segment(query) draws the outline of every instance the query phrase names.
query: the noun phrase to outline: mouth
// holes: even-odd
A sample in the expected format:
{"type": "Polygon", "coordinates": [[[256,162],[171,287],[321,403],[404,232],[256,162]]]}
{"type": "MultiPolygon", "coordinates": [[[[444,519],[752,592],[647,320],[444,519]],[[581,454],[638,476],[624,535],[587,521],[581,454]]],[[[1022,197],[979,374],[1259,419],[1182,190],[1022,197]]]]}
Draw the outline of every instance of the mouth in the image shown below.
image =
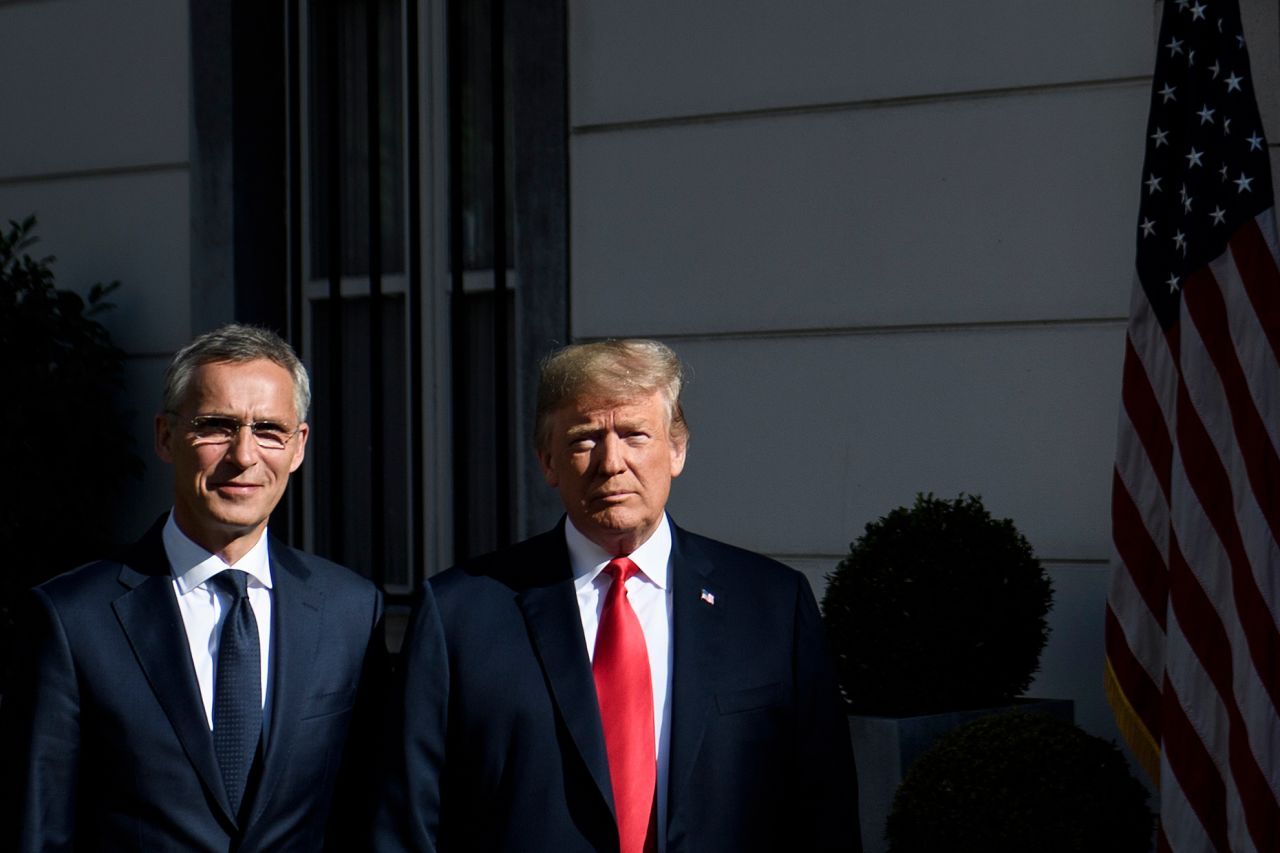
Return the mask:
{"type": "Polygon", "coordinates": [[[216,484],[212,486],[212,490],[222,495],[227,496],[241,497],[253,494],[263,487],[258,484],[229,482],[216,484]]]}

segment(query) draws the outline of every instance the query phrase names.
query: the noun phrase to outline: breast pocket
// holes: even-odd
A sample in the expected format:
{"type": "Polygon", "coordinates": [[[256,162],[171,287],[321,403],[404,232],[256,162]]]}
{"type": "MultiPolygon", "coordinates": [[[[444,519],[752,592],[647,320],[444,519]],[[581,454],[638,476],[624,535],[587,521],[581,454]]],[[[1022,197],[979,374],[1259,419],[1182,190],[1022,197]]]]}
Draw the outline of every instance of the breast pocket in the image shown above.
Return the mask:
{"type": "Polygon", "coordinates": [[[349,687],[337,691],[320,694],[309,697],[301,719],[305,720],[334,715],[350,711],[354,704],[357,691],[355,687],[349,687]]]}

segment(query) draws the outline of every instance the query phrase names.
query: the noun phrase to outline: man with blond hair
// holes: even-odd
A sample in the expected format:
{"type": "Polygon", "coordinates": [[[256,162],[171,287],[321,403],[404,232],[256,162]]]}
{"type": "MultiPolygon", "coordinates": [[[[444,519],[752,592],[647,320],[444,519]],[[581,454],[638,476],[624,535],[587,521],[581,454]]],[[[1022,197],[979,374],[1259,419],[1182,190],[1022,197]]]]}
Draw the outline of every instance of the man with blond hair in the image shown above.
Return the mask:
{"type": "Polygon", "coordinates": [[[682,369],[673,351],[656,341],[628,340],[568,346],[543,362],[537,411],[536,446],[545,481],[559,493],[566,515],[552,531],[432,577],[411,626],[405,645],[402,730],[391,751],[393,768],[377,826],[377,850],[608,851],[632,852],[857,850],[858,836],[856,786],[847,723],[824,647],[818,610],[806,579],[775,561],[683,530],[665,512],[672,482],[685,465],[690,432],[680,402],[682,369]]]}

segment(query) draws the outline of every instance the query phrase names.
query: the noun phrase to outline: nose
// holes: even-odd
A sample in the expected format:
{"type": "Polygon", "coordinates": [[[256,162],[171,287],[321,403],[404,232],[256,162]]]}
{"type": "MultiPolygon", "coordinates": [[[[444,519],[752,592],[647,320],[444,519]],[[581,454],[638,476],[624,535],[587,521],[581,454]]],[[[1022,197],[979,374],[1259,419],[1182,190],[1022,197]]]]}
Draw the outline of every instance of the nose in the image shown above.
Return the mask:
{"type": "Polygon", "coordinates": [[[241,424],[235,433],[230,446],[230,457],[242,468],[248,468],[256,462],[259,449],[256,439],[249,424],[241,424]]]}
{"type": "Polygon", "coordinates": [[[601,473],[606,476],[611,476],[623,472],[626,468],[623,450],[624,446],[622,440],[617,436],[611,433],[606,433],[598,446],[600,450],[599,468],[601,473]]]}

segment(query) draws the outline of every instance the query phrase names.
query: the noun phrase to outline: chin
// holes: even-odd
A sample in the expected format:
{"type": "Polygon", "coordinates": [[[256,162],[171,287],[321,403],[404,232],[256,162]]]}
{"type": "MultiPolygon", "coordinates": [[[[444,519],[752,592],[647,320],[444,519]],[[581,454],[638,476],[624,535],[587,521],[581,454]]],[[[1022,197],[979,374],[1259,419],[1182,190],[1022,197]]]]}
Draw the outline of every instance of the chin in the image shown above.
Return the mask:
{"type": "Polygon", "coordinates": [[[627,517],[622,514],[608,512],[593,516],[589,520],[599,529],[612,533],[627,533],[639,527],[636,519],[627,517]]]}
{"type": "Polygon", "coordinates": [[[239,511],[221,512],[212,512],[210,517],[224,527],[228,529],[246,531],[253,529],[269,518],[269,513],[250,511],[239,509],[239,511]]]}

